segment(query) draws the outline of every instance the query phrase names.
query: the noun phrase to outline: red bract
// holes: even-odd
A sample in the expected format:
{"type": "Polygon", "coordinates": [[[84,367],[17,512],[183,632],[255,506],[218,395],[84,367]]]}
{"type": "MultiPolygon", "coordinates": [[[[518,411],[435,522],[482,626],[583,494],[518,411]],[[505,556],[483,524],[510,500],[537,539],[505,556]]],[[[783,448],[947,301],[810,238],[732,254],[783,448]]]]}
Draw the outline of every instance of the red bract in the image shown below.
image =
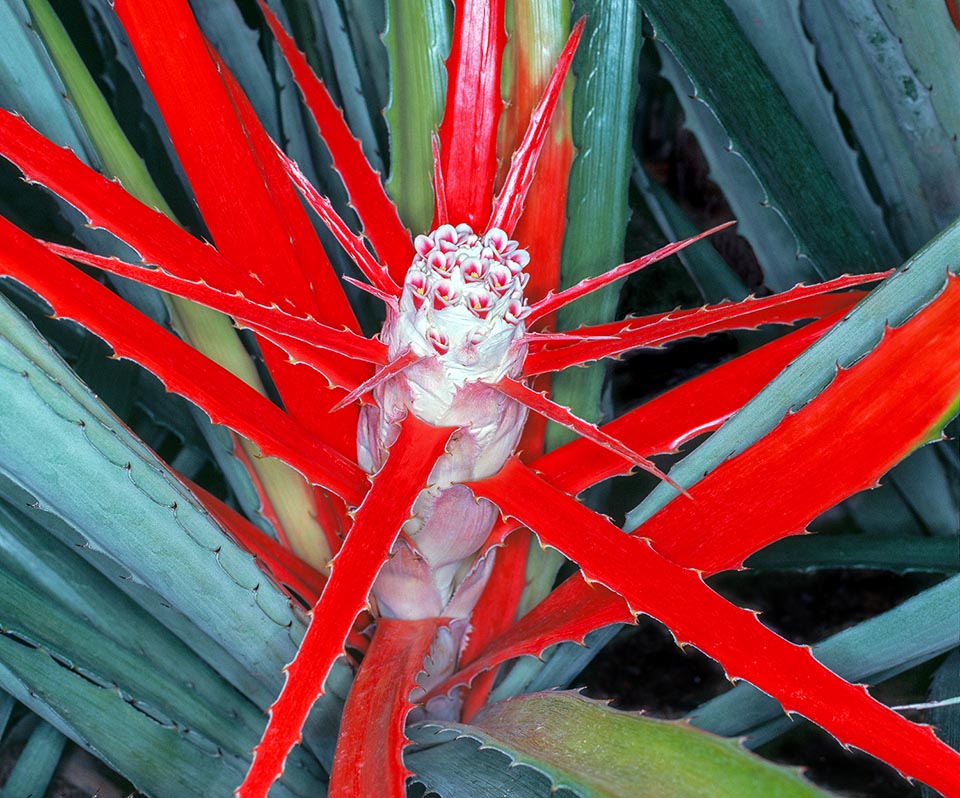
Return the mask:
{"type": "Polygon", "coordinates": [[[475,712],[486,691],[462,692],[483,670],[611,623],[649,614],[722,663],[731,678],[746,679],[837,736],[946,793],[960,792],[960,758],[924,727],[911,723],[821,666],[806,649],[785,642],[705,585],[701,576],[736,567],[759,547],[802,530],[814,516],[875,480],[938,427],[960,391],[960,374],[939,355],[960,303],[956,277],[918,316],[891,331],[864,361],[840,371],[829,388],[697,483],[678,485],[648,460],[722,424],[864,295],[846,291],[883,275],[848,277],[767,297],[586,328],[560,335],[526,328],[565,304],[699,240],[681,241],[565,291],[525,296],[528,273],[538,267],[514,236],[584,23],[577,23],[496,191],[503,3],[467,0],[457,8],[446,111],[435,147],[436,229],[410,236],[330,98],[268,8],[263,8],[364,228],[354,233],[266,135],[238,86],[202,37],[185,2],[117,0],[116,7],[161,110],[216,247],[206,246],[42,138],[15,115],[0,113],[0,149],[30,180],[46,186],[139,252],[143,266],[40,243],[0,219],[0,270],[44,296],[58,315],[76,320],[224,424],[344,502],[344,536],[326,579],[279,554],[210,496],[199,496],[224,525],[265,559],[278,579],[316,601],[308,631],[238,795],[265,798],[360,614],[367,609],[380,618],[347,706],[331,786],[332,796],[402,796],[408,774],[402,760],[404,722],[411,710],[446,718],[475,712]],[[695,335],[825,318],[671,391],[601,429],[583,421],[527,383],[534,376],[695,335]],[[284,409],[143,316],[63,258],[128,277],[225,313],[254,332],[284,409]],[[628,536],[572,498],[578,491],[635,466],[648,470],[683,493],[628,536]],[[379,338],[364,338],[297,195],[299,189],[387,306],[388,322],[379,338]],[[525,538],[507,536],[522,523],[582,568],[523,620],[504,628],[517,611],[525,538]],[[894,428],[884,430],[895,401],[878,399],[839,432],[834,421],[845,407],[890,379],[908,361],[918,391],[894,428]],[[582,439],[524,465],[513,457],[528,410],[573,429],[582,439]]]}

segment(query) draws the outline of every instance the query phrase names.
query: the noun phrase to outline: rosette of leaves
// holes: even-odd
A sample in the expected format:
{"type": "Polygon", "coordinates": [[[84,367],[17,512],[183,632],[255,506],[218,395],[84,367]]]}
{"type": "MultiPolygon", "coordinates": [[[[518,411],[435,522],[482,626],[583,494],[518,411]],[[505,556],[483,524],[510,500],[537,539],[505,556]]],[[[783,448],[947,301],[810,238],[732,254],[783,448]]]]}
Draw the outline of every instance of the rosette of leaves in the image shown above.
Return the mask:
{"type": "MultiPolygon", "coordinates": [[[[801,715],[947,795],[958,790],[956,753],[855,685],[913,673],[911,703],[930,703],[948,732],[957,641],[956,449],[938,441],[960,394],[954,327],[958,300],[958,39],[952,2],[905,6],[880,0],[791,3],[782,13],[746,2],[512,2],[424,2],[415,15],[400,2],[121,3],[0,2],[2,202],[0,360],[0,580],[0,743],[13,765],[4,794],[43,794],[65,749],[85,748],[148,795],[230,795],[248,775],[244,795],[287,794],[583,795],[778,795],[822,794],[805,780],[683,723],[651,721],[562,692],[618,626],[647,613],[717,660],[740,685],[693,712],[693,723],[720,735],[767,742],[801,715]],[[558,424],[527,423],[518,458],[470,487],[504,514],[479,553],[495,562],[459,649],[444,653],[443,619],[388,619],[366,596],[448,436],[408,423],[372,482],[357,466],[357,403],[374,377],[382,303],[414,258],[414,240],[451,214],[482,229],[492,198],[533,260],[526,292],[543,325],[512,396],[558,424]],[[875,568],[909,574],[910,599],[805,651],[782,640],[708,587],[703,578],[737,570],[749,556],[757,569],[875,568]],[[716,223],[657,181],[676,128],[693,137],[758,266],[728,265],[706,241],[654,266],[636,256],[716,223]],[[653,377],[642,355],[629,368],[566,367],[718,333],[726,363],[688,364],[689,349],[667,349],[653,377]],[[587,497],[596,510],[625,514],[624,533],[571,497],[640,463],[659,475],[686,443],[666,482],[644,473],[587,497]],[[630,289],[548,293],[606,273],[626,260],[630,289]],[[441,683],[420,685],[446,655],[454,670],[441,683]],[[574,18],[587,17],[578,49],[565,48],[574,18]],[[865,298],[860,282],[904,264],[865,298]],[[319,216],[307,216],[287,177],[292,175],[319,216]],[[454,697],[458,716],[441,718],[431,705],[454,697]],[[581,569],[555,585],[561,557],[581,569]]],[[[727,253],[744,250],[730,230],[717,236],[727,253]]]]}

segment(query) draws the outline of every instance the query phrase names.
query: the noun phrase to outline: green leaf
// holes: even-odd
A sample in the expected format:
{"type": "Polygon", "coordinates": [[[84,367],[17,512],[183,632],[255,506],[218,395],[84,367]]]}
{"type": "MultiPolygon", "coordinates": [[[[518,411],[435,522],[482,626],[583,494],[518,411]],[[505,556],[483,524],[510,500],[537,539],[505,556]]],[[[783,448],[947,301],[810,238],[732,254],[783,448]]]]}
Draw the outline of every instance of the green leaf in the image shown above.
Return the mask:
{"type": "Polygon", "coordinates": [[[896,250],[884,225],[880,207],[871,194],[857,160],[857,155],[848,142],[835,109],[835,99],[825,85],[817,61],[817,50],[804,29],[798,0],[780,4],[758,3],[748,0],[727,0],[727,4],[736,18],[741,30],[754,48],[784,94],[792,110],[796,115],[863,226],[875,235],[882,252],[889,258],[896,258],[896,250]]]}
{"type": "MultiPolygon", "coordinates": [[[[715,304],[727,299],[735,301],[745,299],[749,293],[739,276],[731,269],[708,240],[703,240],[684,249],[676,254],[696,286],[704,302],[715,304]]],[[[665,237],[664,243],[692,238],[701,232],[659,183],[650,179],[639,165],[633,169],[633,182],[642,195],[650,212],[665,237]]]]}
{"type": "Polygon", "coordinates": [[[4,785],[4,793],[9,796],[40,796],[44,795],[62,754],[66,739],[62,733],[48,723],[41,722],[34,730],[4,785]]]}
{"type": "MultiPolygon", "coordinates": [[[[296,644],[292,638],[304,628],[302,619],[293,613],[285,596],[262,575],[251,556],[245,554],[226,536],[169,471],[96,400],[16,311],[5,302],[0,303],[0,392],[5,397],[0,428],[0,471],[36,499],[40,508],[64,520],[90,548],[90,553],[139,600],[162,598],[173,607],[165,612],[158,603],[152,614],[189,617],[233,656],[253,678],[247,688],[261,702],[279,687],[281,667],[292,658],[296,644]]],[[[208,641],[187,640],[192,646],[206,648],[208,641]]]]}
{"type": "MultiPolygon", "coordinates": [[[[960,650],[956,650],[949,655],[938,668],[930,684],[929,701],[938,705],[931,708],[926,719],[938,729],[938,735],[954,748],[960,751],[960,703],[956,703],[960,695],[960,650]]],[[[922,789],[924,798],[932,798],[936,794],[924,785],[922,789]]]]}
{"type": "Polygon", "coordinates": [[[888,0],[879,0],[878,7],[902,45],[905,56],[921,84],[929,90],[928,99],[941,126],[958,159],[960,159],[960,89],[960,40],[951,24],[947,3],[940,3],[935,0],[923,0],[913,3],[905,3],[888,0]]]}
{"type": "MultiPolygon", "coordinates": [[[[658,720],[637,714],[617,711],[574,693],[540,693],[510,699],[488,707],[475,718],[472,725],[447,724],[434,733],[439,741],[460,734],[504,755],[503,768],[525,766],[546,775],[551,792],[562,788],[585,798],[725,798],[826,796],[795,773],[750,755],[730,741],[704,734],[684,723],[658,720]]],[[[429,789],[435,789],[434,780],[443,784],[439,791],[454,795],[469,794],[459,785],[467,780],[441,765],[436,754],[431,758],[432,769],[425,771],[415,750],[406,759],[429,789]]],[[[425,723],[416,735],[417,742],[429,741],[425,723]]]]}
{"type": "MultiPolygon", "coordinates": [[[[571,167],[567,201],[568,219],[561,264],[561,284],[566,287],[606,271],[622,262],[627,220],[629,176],[632,160],[630,144],[635,103],[635,85],[640,46],[639,21],[635,4],[600,0],[577,3],[576,16],[585,15],[588,20],[572,67],[575,78],[571,129],[578,153],[571,167]]],[[[600,400],[605,371],[603,364],[569,370],[552,378],[551,398],[588,420],[599,420],[600,400]]],[[[557,312],[558,329],[566,329],[615,319],[619,285],[594,293],[557,312]]],[[[550,424],[547,435],[547,449],[553,449],[573,436],[565,429],[550,424]]]]}
{"type": "Polygon", "coordinates": [[[564,642],[546,651],[537,658],[525,656],[516,661],[491,693],[490,701],[496,701],[524,693],[568,686],[601,651],[606,644],[620,631],[623,625],[613,625],[590,632],[584,639],[582,645],[575,642],[564,642]]]}
{"type": "Polygon", "coordinates": [[[229,687],[224,680],[143,609],[137,606],[96,570],[54,540],[48,542],[49,552],[38,548],[37,534],[45,531],[5,510],[0,511],[6,558],[0,576],[0,627],[61,657],[105,683],[114,683],[126,694],[204,735],[240,756],[257,741],[262,721],[260,710],[229,687]]]}
{"type": "Polygon", "coordinates": [[[37,34],[32,27],[30,15],[21,0],[9,0],[0,5],[0,105],[18,111],[34,126],[45,131],[48,137],[74,150],[75,154],[89,161],[96,156],[73,108],[66,99],[66,92],[55,67],[37,34]]]}
{"type": "Polygon", "coordinates": [[[942,2],[890,3],[874,0],[854,0],[841,4],[816,0],[804,4],[804,22],[818,46],[818,57],[872,171],[887,210],[892,229],[907,252],[914,249],[960,213],[960,166],[957,82],[960,78],[960,45],[942,2]]]}
{"type": "MultiPolygon", "coordinates": [[[[162,725],[175,725],[207,747],[245,760],[262,733],[263,713],[243,698],[168,633],[165,637],[157,621],[141,610],[133,624],[115,629],[109,635],[59,604],[55,597],[44,595],[0,571],[0,630],[11,638],[35,646],[95,684],[118,691],[124,700],[162,725]],[[148,654],[140,647],[159,640],[160,646],[148,654]],[[163,665],[157,665],[157,659],[170,657],[163,665]]],[[[287,784],[301,794],[309,794],[317,788],[319,768],[301,750],[289,761],[287,784]]],[[[108,732],[108,728],[91,728],[80,742],[95,748],[108,732]]],[[[106,598],[116,600],[118,591],[108,584],[106,598]]],[[[127,776],[136,781],[140,774],[128,771],[127,776]]]]}
{"type": "Polygon", "coordinates": [[[362,82],[364,86],[363,95],[367,100],[371,114],[381,114],[388,102],[389,94],[389,79],[386,49],[383,42],[382,36],[386,26],[386,0],[379,0],[372,4],[367,0],[344,0],[348,32],[353,42],[362,82]]]}
{"type": "Polygon", "coordinates": [[[0,689],[0,740],[4,735],[12,713],[16,705],[16,700],[9,694],[0,689]]]}
{"type": "MultiPolygon", "coordinates": [[[[833,636],[814,647],[813,652],[817,659],[843,678],[853,682],[877,682],[893,676],[960,645],[960,628],[957,624],[957,607],[960,600],[960,576],[954,576],[908,600],[895,608],[833,636]]],[[[749,735],[748,745],[759,745],[789,729],[793,721],[783,716],[778,703],[750,685],[743,683],[693,711],[692,723],[701,728],[727,736],[749,735]]]]}
{"type": "MultiPolygon", "coordinates": [[[[0,634],[0,685],[54,726],[75,740],[85,741],[85,747],[120,773],[136,774],[136,787],[156,798],[228,798],[242,779],[244,762],[198,745],[177,728],[160,724],[127,702],[113,688],[96,684],[53,659],[47,652],[0,634]]],[[[290,791],[282,788],[277,792],[291,797],[290,791]]]]}
{"type": "MultiPolygon", "coordinates": [[[[792,363],[773,381],[703,444],[674,467],[669,475],[680,484],[690,487],[728,458],[742,451],[768,433],[791,410],[800,407],[816,395],[833,380],[838,366],[847,367],[871,351],[881,339],[887,326],[898,326],[915,314],[943,289],[947,273],[960,271],[955,255],[960,245],[960,219],[906,263],[901,269],[867,297],[846,317],[792,363]]],[[[637,507],[628,514],[625,528],[634,529],[648,519],[678,493],[663,482],[637,507]]]]}
{"type": "Polygon", "coordinates": [[[894,487],[911,514],[916,518],[921,531],[927,534],[956,537],[960,532],[956,521],[960,514],[960,495],[954,488],[960,475],[955,465],[951,467],[948,455],[957,448],[946,442],[918,450],[906,461],[891,471],[886,480],[894,487]]]}
{"type": "MultiPolygon", "coordinates": [[[[334,70],[333,75],[328,76],[328,83],[334,83],[345,118],[353,133],[361,142],[365,155],[372,166],[380,172],[383,167],[372,118],[363,93],[363,87],[354,47],[347,30],[344,14],[336,0],[319,0],[307,6],[313,17],[318,39],[322,40],[323,48],[329,54],[334,70]]],[[[367,13],[373,17],[377,11],[377,4],[372,1],[367,3],[367,13]]],[[[383,10],[381,0],[380,15],[383,10]]]]}
{"type": "Polygon", "coordinates": [[[670,79],[710,163],[714,175],[738,217],[744,235],[751,241],[766,272],[768,286],[777,291],[788,288],[799,279],[826,278],[852,271],[869,272],[889,263],[892,253],[883,249],[884,230],[868,230],[841,190],[827,163],[794,113],[782,91],[721,0],[669,2],[662,0],[644,0],[641,4],[661,45],[665,75],[670,79]],[[806,262],[794,263],[798,254],[806,262]]]}
{"type": "Polygon", "coordinates": [[[428,232],[433,216],[433,193],[431,182],[433,171],[431,140],[442,120],[446,87],[445,59],[450,49],[450,8],[446,0],[430,0],[421,4],[416,14],[404,13],[404,4],[396,0],[387,0],[387,28],[383,36],[389,61],[390,99],[385,112],[390,143],[390,169],[386,189],[397,206],[402,220],[415,233],[428,232]]]}
{"type": "Polygon", "coordinates": [[[895,535],[876,536],[861,534],[849,534],[835,535],[819,534],[786,538],[771,545],[747,560],[745,567],[755,570],[816,570],[826,568],[858,568],[879,569],[902,573],[920,571],[939,573],[953,573],[959,571],[958,544],[956,538],[895,535]]]}

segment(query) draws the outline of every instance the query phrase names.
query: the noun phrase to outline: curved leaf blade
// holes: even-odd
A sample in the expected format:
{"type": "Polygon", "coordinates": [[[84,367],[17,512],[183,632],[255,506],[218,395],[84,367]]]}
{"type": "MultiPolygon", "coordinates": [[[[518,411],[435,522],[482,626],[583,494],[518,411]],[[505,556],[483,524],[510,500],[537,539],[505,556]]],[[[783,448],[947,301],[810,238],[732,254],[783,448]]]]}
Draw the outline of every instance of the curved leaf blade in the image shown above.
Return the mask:
{"type": "MultiPolygon", "coordinates": [[[[795,252],[809,259],[812,271],[824,279],[836,275],[835,270],[876,271],[887,264],[893,252],[884,252],[876,236],[858,217],[810,137],[794,113],[784,95],[740,29],[732,13],[720,0],[669,2],[662,0],[643,0],[642,7],[653,25],[656,37],[666,45],[693,82],[697,96],[719,120],[734,151],[741,154],[762,185],[767,201],[787,224],[796,240],[795,252]],[[686,24],[687,19],[697,19],[697,25],[686,24]]],[[[762,257],[763,262],[776,263],[776,258],[762,257]]],[[[678,94],[685,96],[690,93],[679,89],[678,94]]]]}
{"type": "Polygon", "coordinates": [[[265,798],[272,783],[282,772],[287,755],[300,738],[302,727],[313,704],[323,694],[325,682],[337,658],[343,654],[344,644],[356,618],[365,607],[373,583],[410,514],[414,503],[447,443],[451,430],[429,426],[409,414],[401,424],[399,436],[392,446],[386,462],[373,478],[371,488],[356,513],[354,523],[342,547],[331,563],[331,575],[317,604],[312,611],[308,630],[295,658],[284,669],[286,675],[283,690],[268,711],[270,718],[263,738],[254,750],[254,761],[237,793],[240,798],[265,798]]]}
{"type": "MultiPolygon", "coordinates": [[[[943,292],[946,275],[960,272],[955,254],[960,246],[960,219],[914,256],[896,273],[874,291],[826,335],[804,353],[708,440],[671,470],[671,477],[688,489],[726,460],[743,451],[777,426],[792,409],[805,405],[835,379],[838,365],[844,369],[862,359],[876,347],[890,327],[896,328],[914,316],[943,292]]],[[[658,486],[642,503],[628,514],[626,527],[634,529],[665,506],[677,493],[668,487],[658,486]]],[[[956,281],[951,277],[947,283],[954,286],[956,281]]],[[[945,368],[952,367],[945,358],[945,368]]]]}
{"type": "Polygon", "coordinates": [[[947,794],[960,789],[960,755],[940,741],[929,727],[917,726],[873,699],[862,685],[851,685],[817,662],[807,649],[787,642],[761,624],[753,612],[735,607],[705,585],[699,572],[682,568],[657,554],[646,541],[624,534],[609,522],[554,488],[513,459],[497,476],[470,486],[476,494],[495,502],[504,514],[512,516],[536,532],[545,545],[553,546],[579,565],[585,578],[602,584],[625,598],[632,613],[645,613],[665,623],[680,644],[692,644],[722,664],[730,678],[744,679],[781,700],[786,710],[804,715],[842,741],[883,759],[911,777],[918,778],[947,794]]]}
{"type": "Polygon", "coordinates": [[[425,659],[443,621],[437,618],[406,620],[381,618],[347,700],[331,782],[331,797],[336,798],[405,798],[407,777],[413,774],[403,764],[402,752],[408,740],[404,732],[406,718],[413,706],[409,696],[417,686],[416,677],[423,669],[425,659]]]}
{"type": "MultiPolygon", "coordinates": [[[[550,783],[550,793],[563,788],[582,798],[699,798],[823,798],[827,795],[795,773],[748,754],[732,741],[703,734],[682,722],[664,721],[612,709],[575,693],[549,692],[517,697],[495,704],[478,715],[471,725],[451,724],[438,728],[424,723],[418,730],[417,740],[429,741],[431,731],[438,739],[469,738],[508,757],[511,767],[522,765],[543,773],[550,783]]],[[[448,784],[456,778],[436,765],[419,775],[429,785],[432,777],[442,775],[448,784]]],[[[416,752],[407,757],[413,763],[419,761],[416,752]]]]}

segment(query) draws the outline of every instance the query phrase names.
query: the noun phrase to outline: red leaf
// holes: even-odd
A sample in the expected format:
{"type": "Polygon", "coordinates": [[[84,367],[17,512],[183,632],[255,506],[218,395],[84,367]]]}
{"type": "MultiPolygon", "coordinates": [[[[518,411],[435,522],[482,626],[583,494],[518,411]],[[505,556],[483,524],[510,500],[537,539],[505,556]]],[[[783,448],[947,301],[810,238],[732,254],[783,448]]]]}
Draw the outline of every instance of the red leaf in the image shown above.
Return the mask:
{"type": "Polygon", "coordinates": [[[635,619],[624,599],[600,584],[587,584],[578,572],[569,577],[528,613],[510,626],[481,650],[455,674],[432,690],[424,699],[450,693],[459,686],[477,684],[476,680],[507,660],[526,655],[539,657],[549,646],[568,641],[582,642],[586,635],[592,631],[614,623],[633,623],[635,619]]]}
{"type": "MultiPolygon", "coordinates": [[[[726,363],[663,394],[604,426],[603,430],[646,456],[671,451],[699,434],[717,428],[779,373],[784,367],[839,320],[838,315],[810,325],[726,363]]],[[[466,667],[437,688],[436,693],[448,692],[458,685],[471,682],[478,673],[521,655],[539,655],[547,646],[568,640],[581,640],[588,632],[614,622],[629,622],[633,619],[622,599],[598,585],[587,586],[578,574],[565,581],[517,623],[500,625],[501,637],[483,633],[463,661],[466,667]]],[[[556,487],[573,495],[607,478],[626,473],[631,467],[620,458],[586,439],[575,440],[533,461],[530,467],[543,475],[556,487]]],[[[501,534],[516,526],[516,522],[504,521],[499,524],[501,534]]],[[[475,612],[486,612],[482,601],[475,612]]]]}
{"type": "MultiPolygon", "coordinates": [[[[518,530],[508,537],[497,551],[493,571],[471,616],[471,628],[460,657],[460,662],[465,665],[471,663],[485,647],[512,626],[526,582],[525,571],[531,537],[527,530],[518,530]]],[[[484,707],[496,673],[492,671],[474,684],[464,698],[461,716],[464,722],[469,722],[473,714],[484,707]]]]}
{"type": "Polygon", "coordinates": [[[248,271],[237,267],[224,258],[212,247],[197,240],[164,215],[148,207],[125,192],[119,183],[109,180],[85,165],[67,149],[56,146],[34,130],[21,118],[0,108],[0,153],[19,168],[27,181],[41,184],[81,211],[90,221],[91,226],[107,230],[134,248],[144,261],[156,264],[172,275],[191,280],[204,279],[213,285],[226,287],[260,303],[272,301],[262,285],[251,277],[248,271]]]}
{"type": "Polygon", "coordinates": [[[581,18],[576,24],[562,52],[542,98],[531,116],[529,125],[523,140],[513,156],[504,184],[494,200],[493,208],[485,229],[500,228],[509,234],[513,233],[522,212],[525,199],[530,188],[539,156],[549,130],[552,114],[559,100],[562,87],[584,28],[585,18],[581,18]]]}
{"type": "Polygon", "coordinates": [[[882,475],[939,429],[960,394],[960,364],[956,354],[956,323],[960,315],[960,277],[950,275],[943,293],[902,326],[888,330],[872,352],[849,369],[840,369],[834,381],[804,407],[787,415],[774,430],[740,454],[725,462],[690,489],[691,500],[678,498],[634,532],[649,538],[656,549],[678,563],[711,573],[740,566],[745,557],[775,540],[800,532],[819,514],[854,493],[874,486],[882,475]],[[909,386],[909,397],[890,389],[892,385],[909,386]]]}
{"type": "MultiPolygon", "coordinates": [[[[267,135],[248,100],[226,67],[214,53],[215,62],[235,106],[255,162],[262,176],[262,184],[285,230],[297,262],[289,265],[290,270],[299,265],[302,274],[281,271],[270,276],[269,285],[277,296],[282,296],[286,286],[297,284],[297,276],[302,278],[304,307],[326,323],[360,331],[337,277],[295,192],[291,187],[276,147],[267,135]]],[[[341,418],[342,424],[332,425],[324,423],[325,412],[337,399],[322,375],[291,362],[284,351],[269,343],[260,342],[262,354],[287,411],[322,439],[350,457],[355,456],[356,444],[352,426],[359,421],[357,408],[352,408],[341,418]]],[[[340,371],[351,372],[351,364],[340,362],[340,371]]],[[[365,369],[361,368],[360,375],[354,374],[355,378],[363,379],[365,369]]]]}
{"type": "Polygon", "coordinates": [[[497,168],[496,139],[502,104],[500,92],[502,57],[506,39],[503,20],[504,0],[463,0],[456,4],[452,47],[447,63],[447,94],[444,117],[439,130],[443,179],[449,216],[456,223],[465,222],[479,232],[481,226],[489,217],[497,168]]]}
{"type": "Polygon", "coordinates": [[[594,425],[575,416],[569,409],[555,403],[542,394],[534,391],[518,381],[505,377],[490,386],[498,391],[551,420],[568,428],[599,446],[665,481],[679,490],[683,490],[650,461],[594,425]]]}
{"type": "Polygon", "coordinates": [[[211,287],[202,281],[195,282],[170,275],[162,270],[128,264],[113,257],[108,258],[65,246],[43,242],[46,247],[56,254],[185,298],[219,311],[259,329],[265,329],[310,344],[313,348],[338,353],[353,361],[360,360],[366,363],[377,364],[386,362],[386,346],[375,339],[368,339],[346,328],[338,329],[323,325],[311,318],[295,316],[274,306],[264,306],[248,300],[241,293],[227,293],[211,287]]]}
{"type": "Polygon", "coordinates": [[[265,456],[279,457],[308,478],[354,504],[360,503],[366,488],[366,476],[355,464],[324,443],[254,389],[140,313],[102,285],[53,254],[10,223],[0,217],[0,274],[9,275],[43,297],[60,317],[71,318],[106,341],[119,356],[135,361],[155,374],[169,390],[182,395],[202,408],[214,423],[224,424],[256,444],[265,456]]]}
{"type": "Polygon", "coordinates": [[[293,40],[286,32],[266,3],[260,0],[259,5],[277,41],[316,124],[320,135],[331,154],[334,167],[342,178],[351,202],[364,227],[364,233],[397,282],[401,282],[415,254],[410,235],[400,219],[397,211],[381,184],[379,175],[368,163],[359,144],[345,123],[342,112],[337,108],[322,82],[317,78],[293,40]]]}
{"type": "MultiPolygon", "coordinates": [[[[293,336],[277,332],[254,323],[244,322],[239,325],[255,331],[263,349],[272,344],[274,358],[281,353],[286,358],[289,376],[289,367],[308,368],[314,373],[310,376],[322,375],[324,381],[321,385],[311,381],[308,385],[314,390],[312,407],[307,410],[313,417],[314,424],[326,423],[327,415],[342,401],[328,389],[335,388],[349,391],[371,373],[368,358],[374,356],[370,350],[363,358],[349,357],[340,352],[331,350],[293,336]]],[[[357,416],[348,410],[338,421],[349,426],[357,416]]],[[[355,441],[345,450],[337,447],[351,458],[355,450],[355,441]]],[[[294,372],[294,378],[300,372],[294,372]]]]}
{"type": "MultiPolygon", "coordinates": [[[[791,361],[841,319],[843,312],[806,326],[759,348],[720,365],[701,375],[663,393],[602,427],[603,431],[646,456],[671,452],[695,437],[717,428],[772,380],[791,361]]],[[[577,439],[534,461],[531,466],[546,476],[553,485],[573,494],[608,478],[629,472],[622,458],[611,454],[587,439],[577,439]]]]}
{"type": "MultiPolygon", "coordinates": [[[[553,112],[550,129],[537,161],[536,173],[514,236],[531,255],[531,261],[538,264],[524,290],[529,301],[538,300],[560,283],[560,263],[567,212],[566,205],[568,177],[575,150],[570,127],[571,94],[563,91],[553,112]]],[[[513,7],[514,24],[508,54],[512,78],[507,105],[503,113],[498,150],[500,157],[500,176],[504,179],[512,156],[530,123],[530,117],[545,90],[562,43],[555,39],[545,40],[542,31],[553,26],[536,23],[536,9],[521,3],[513,7]]],[[[539,328],[549,323],[550,319],[543,319],[539,328]]]]}
{"type": "MultiPolygon", "coordinates": [[[[868,486],[922,440],[940,420],[959,390],[957,371],[940,369],[950,328],[947,319],[957,316],[957,278],[952,277],[943,295],[905,326],[888,332],[881,346],[850,371],[843,371],[826,391],[770,433],[774,441],[760,442],[707,477],[708,491],[690,490],[695,501],[676,500],[634,533],[650,540],[655,549],[679,564],[711,573],[725,567],[734,567],[768,541],[800,531],[811,519],[851,493],[868,486]],[[921,386],[917,412],[903,408],[892,396],[873,412],[877,397],[890,395],[874,387],[894,378],[921,386]],[[813,503],[794,494],[810,490],[804,475],[816,485],[813,503]],[[850,394],[872,383],[867,403],[850,394]],[[896,414],[899,424],[885,424],[875,413],[896,414]],[[864,407],[870,422],[849,411],[851,407],[864,407]],[[851,421],[844,429],[836,427],[837,414],[851,421]],[[882,435],[865,432],[867,422],[884,431],[882,435]],[[881,463],[875,459],[880,449],[886,450],[881,463]],[[903,433],[904,420],[914,433],[903,433]],[[910,358],[911,347],[922,353],[910,358]]],[[[683,425],[702,430],[715,427],[835,321],[828,318],[745,355],[669,392],[604,428],[645,452],[659,451],[676,431],[675,420],[657,416],[658,407],[682,409],[698,392],[711,398],[712,422],[700,426],[692,415],[683,425]],[[657,445],[650,436],[663,435],[657,445]]],[[[475,663],[437,689],[443,692],[472,678],[479,671],[516,656],[539,653],[547,645],[581,636],[616,619],[628,621],[621,598],[587,586],[578,575],[567,580],[539,605],[478,656],[475,663]],[[564,620],[568,608],[583,607],[583,615],[568,625],[564,620]]],[[[539,459],[534,465],[559,487],[572,492],[619,472],[617,459],[587,441],[576,441],[539,459]]]]}
{"type": "Polygon", "coordinates": [[[805,319],[821,317],[851,306],[865,295],[861,292],[830,294],[835,290],[879,279],[884,275],[860,275],[844,277],[813,286],[801,286],[771,297],[747,299],[741,302],[723,304],[589,327],[572,332],[572,336],[613,336],[613,341],[586,341],[551,347],[549,342],[541,344],[531,340],[531,348],[524,365],[524,376],[559,370],[642,347],[651,348],[684,338],[702,336],[712,333],[740,329],[752,329],[765,324],[789,324],[805,319]]]}
{"type": "Polygon", "coordinates": [[[290,300],[300,313],[311,313],[332,326],[346,325],[355,329],[356,322],[342,291],[330,269],[315,269],[313,263],[327,263],[312,227],[261,126],[233,80],[211,54],[185,0],[156,0],[150,3],[116,0],[114,9],[125,28],[147,82],[159,106],[171,138],[218,250],[234,263],[243,264],[269,289],[272,301],[290,300]],[[322,308],[314,297],[311,282],[328,271],[322,308]]]}
{"type": "Polygon", "coordinates": [[[330,798],[406,798],[406,778],[411,774],[402,763],[402,750],[408,741],[404,733],[405,718],[412,707],[409,698],[438,629],[446,622],[442,619],[404,620],[380,618],[372,641],[352,686],[344,708],[330,785],[330,798]]]}
{"type": "Polygon", "coordinates": [[[671,243],[642,257],[616,267],[601,275],[583,280],[571,287],[557,293],[551,292],[539,301],[531,305],[531,310],[527,318],[528,324],[588,294],[640,270],[673,254],[702,239],[731,226],[735,222],[726,222],[689,239],[671,243]]]}
{"type": "Polygon", "coordinates": [[[375,288],[391,297],[399,297],[401,290],[385,268],[367,250],[361,237],[352,232],[333,207],[332,203],[318,192],[295,163],[278,148],[276,152],[282,163],[287,174],[310,206],[315,211],[361,272],[375,288]]]}
{"type": "Polygon", "coordinates": [[[579,565],[586,579],[598,582],[624,597],[633,612],[646,614],[666,624],[680,644],[693,645],[722,664],[730,678],[744,679],[780,701],[786,711],[799,713],[827,730],[841,741],[883,759],[911,778],[917,778],[947,795],[960,793],[960,755],[937,738],[930,728],[916,725],[871,698],[863,686],[849,684],[815,660],[808,649],[788,643],[760,623],[753,612],[736,607],[707,587],[698,573],[679,566],[656,553],[645,540],[625,534],[615,526],[539,478],[514,459],[497,476],[470,486],[478,496],[494,501],[502,511],[534,530],[545,544],[556,548],[579,565]]]}
{"type": "Polygon", "coordinates": [[[312,612],[308,629],[294,660],[286,669],[287,676],[283,690],[269,711],[270,719],[263,737],[254,752],[253,764],[237,794],[242,798],[265,798],[271,785],[281,773],[287,756],[300,737],[302,727],[313,704],[323,692],[323,684],[336,659],[343,653],[343,645],[356,617],[365,607],[370,589],[426,481],[436,462],[443,452],[451,430],[429,426],[410,415],[401,424],[399,436],[381,470],[373,477],[371,488],[356,513],[354,523],[332,565],[332,572],[320,600],[312,612]]]}
{"type": "MultiPolygon", "coordinates": [[[[234,263],[241,264],[265,285],[268,300],[288,307],[301,315],[309,314],[331,326],[360,329],[306,213],[279,160],[269,138],[235,80],[204,39],[185,0],[159,0],[149,3],[118,0],[114,7],[129,36],[141,68],[162,113],[172,140],[218,250],[234,263]]],[[[356,409],[351,407],[341,426],[323,423],[324,409],[338,400],[318,373],[291,364],[286,354],[268,343],[261,345],[264,358],[288,412],[325,441],[351,457],[356,451],[355,438],[347,422],[356,409]]]]}
{"type": "Polygon", "coordinates": [[[337,405],[332,408],[332,412],[335,412],[345,405],[361,399],[366,394],[385,381],[397,375],[410,366],[425,360],[408,349],[380,369],[369,379],[352,391],[337,405]]]}

